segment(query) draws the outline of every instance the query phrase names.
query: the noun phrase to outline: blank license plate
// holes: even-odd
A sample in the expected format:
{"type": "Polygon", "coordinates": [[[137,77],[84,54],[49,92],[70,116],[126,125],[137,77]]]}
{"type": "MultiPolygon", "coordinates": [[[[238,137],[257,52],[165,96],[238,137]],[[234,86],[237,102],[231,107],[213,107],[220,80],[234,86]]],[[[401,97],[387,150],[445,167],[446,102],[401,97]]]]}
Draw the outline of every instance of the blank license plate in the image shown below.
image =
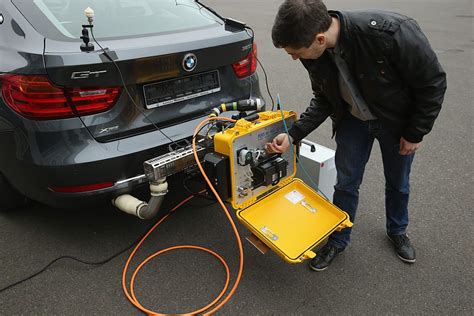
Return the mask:
{"type": "Polygon", "coordinates": [[[144,85],[143,87],[146,105],[146,108],[149,109],[171,104],[214,93],[221,90],[218,70],[209,72],[165,81],[144,85]]]}

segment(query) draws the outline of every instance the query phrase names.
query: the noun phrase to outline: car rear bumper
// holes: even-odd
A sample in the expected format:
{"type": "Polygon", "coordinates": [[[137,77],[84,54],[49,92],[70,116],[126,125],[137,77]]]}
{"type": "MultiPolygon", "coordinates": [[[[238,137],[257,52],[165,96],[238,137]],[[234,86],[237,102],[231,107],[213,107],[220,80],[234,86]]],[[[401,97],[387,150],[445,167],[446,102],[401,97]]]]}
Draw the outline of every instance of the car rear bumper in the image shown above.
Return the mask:
{"type": "MultiPolygon", "coordinates": [[[[0,157],[1,172],[16,189],[29,198],[56,207],[75,208],[88,207],[101,204],[110,200],[119,194],[128,193],[141,186],[146,186],[147,182],[143,170],[143,162],[167,152],[170,141],[159,131],[155,131],[125,139],[104,143],[98,143],[85,131],[79,135],[77,130],[60,132],[61,138],[56,133],[38,132],[31,134],[26,133],[22,128],[8,131],[0,132],[0,142],[7,150],[0,157]],[[61,188],[87,185],[110,182],[113,186],[102,189],[76,193],[55,192],[54,188],[61,188]]],[[[195,127],[203,118],[199,118],[163,129],[161,130],[175,141],[191,137],[195,127]]]]}

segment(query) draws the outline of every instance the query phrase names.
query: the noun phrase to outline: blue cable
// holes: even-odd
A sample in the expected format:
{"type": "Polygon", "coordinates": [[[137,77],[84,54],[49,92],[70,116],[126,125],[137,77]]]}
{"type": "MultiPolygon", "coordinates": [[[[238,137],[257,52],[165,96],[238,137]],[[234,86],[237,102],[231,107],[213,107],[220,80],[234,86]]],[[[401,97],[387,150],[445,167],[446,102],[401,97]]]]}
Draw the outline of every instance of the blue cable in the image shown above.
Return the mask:
{"type": "MultiPolygon", "coordinates": [[[[302,169],[306,177],[323,197],[330,202],[331,202],[327,196],[322,192],[305,169],[299,159],[297,155],[296,158],[298,167],[302,169]]],[[[285,132],[289,139],[289,134],[288,129],[285,118],[284,117],[283,109],[281,105],[280,95],[278,93],[277,96],[277,104],[281,114],[283,123],[285,130],[285,132]]],[[[294,145],[290,144],[291,152],[292,157],[295,153],[294,152],[293,146],[294,145]]]]}

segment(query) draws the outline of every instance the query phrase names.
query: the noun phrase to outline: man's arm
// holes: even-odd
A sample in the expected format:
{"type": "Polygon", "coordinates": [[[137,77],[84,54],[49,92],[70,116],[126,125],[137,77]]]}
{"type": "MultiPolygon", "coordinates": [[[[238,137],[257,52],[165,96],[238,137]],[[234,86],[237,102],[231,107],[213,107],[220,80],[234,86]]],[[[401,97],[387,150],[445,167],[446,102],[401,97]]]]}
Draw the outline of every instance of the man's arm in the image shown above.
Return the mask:
{"type": "Polygon", "coordinates": [[[319,85],[315,83],[310,73],[311,84],[314,96],[311,100],[308,108],[301,115],[298,121],[294,123],[292,127],[290,128],[289,133],[293,139],[293,143],[297,143],[310,133],[320,125],[330,116],[332,112],[332,108],[330,104],[319,85]]]}
{"type": "Polygon", "coordinates": [[[310,75],[311,82],[314,96],[310,101],[310,105],[289,130],[290,139],[288,139],[288,135],[285,133],[280,134],[275,137],[272,142],[266,144],[266,149],[270,152],[281,153],[285,152],[289,149],[290,143],[296,144],[312,131],[318,127],[332,113],[331,106],[321,90],[321,87],[317,86],[310,75]]]}
{"type": "Polygon", "coordinates": [[[418,25],[415,20],[407,20],[402,23],[399,29],[394,35],[393,62],[398,72],[409,87],[412,95],[411,114],[409,118],[409,122],[402,136],[407,141],[411,143],[418,143],[422,141],[423,137],[431,131],[435,120],[440,112],[446,88],[446,75],[438,61],[437,57],[425,36],[418,25]]]}

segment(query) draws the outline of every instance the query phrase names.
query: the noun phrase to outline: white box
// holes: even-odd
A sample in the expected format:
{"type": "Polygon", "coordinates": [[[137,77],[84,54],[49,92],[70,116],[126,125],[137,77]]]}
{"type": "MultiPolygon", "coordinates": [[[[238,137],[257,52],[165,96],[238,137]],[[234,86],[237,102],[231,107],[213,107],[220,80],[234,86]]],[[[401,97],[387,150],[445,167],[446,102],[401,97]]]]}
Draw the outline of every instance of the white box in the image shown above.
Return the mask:
{"type": "Polygon", "coordinates": [[[334,186],[336,182],[335,151],[326,147],[304,139],[301,142],[299,154],[296,177],[302,180],[316,191],[319,193],[321,192],[332,202],[334,191],[334,186]],[[311,180],[307,178],[311,176],[311,180]]]}

